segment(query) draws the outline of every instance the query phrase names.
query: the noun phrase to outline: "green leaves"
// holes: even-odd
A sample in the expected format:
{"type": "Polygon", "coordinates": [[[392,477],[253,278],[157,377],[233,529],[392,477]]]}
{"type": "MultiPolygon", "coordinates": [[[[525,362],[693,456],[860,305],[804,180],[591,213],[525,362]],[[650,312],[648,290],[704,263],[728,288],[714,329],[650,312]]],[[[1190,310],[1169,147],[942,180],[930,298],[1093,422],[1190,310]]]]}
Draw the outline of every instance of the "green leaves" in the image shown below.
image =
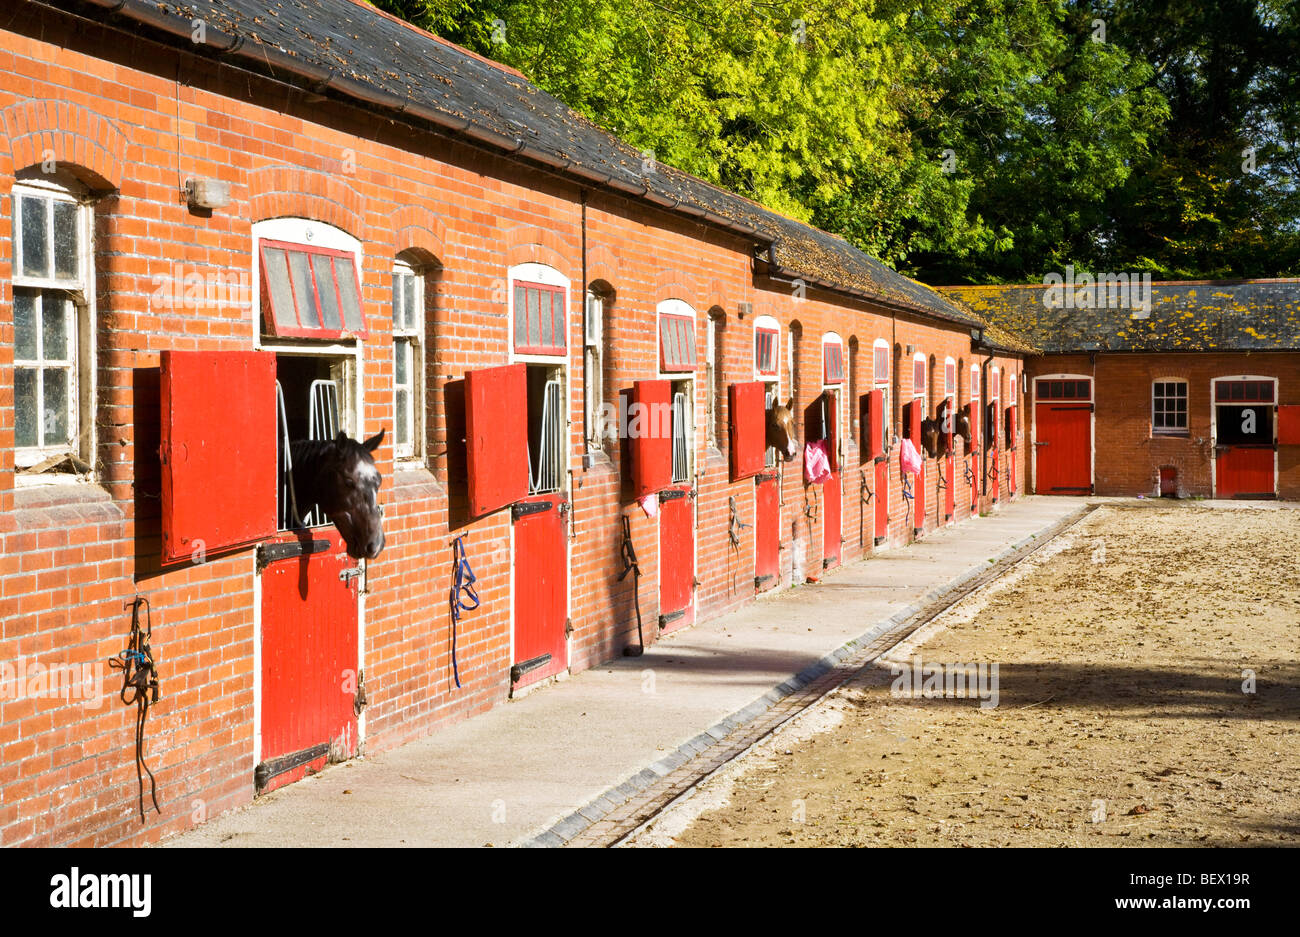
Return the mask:
{"type": "Polygon", "coordinates": [[[905,272],[931,282],[1035,280],[1070,263],[1081,269],[1150,269],[1161,275],[1271,275],[1300,258],[1296,229],[1300,85],[1292,64],[1300,53],[1294,1],[1227,0],[1213,5],[1184,0],[1037,0],[571,0],[563,5],[527,0],[380,0],[376,5],[518,69],[552,94],[655,158],[842,236],[905,272]],[[1242,149],[1254,140],[1262,169],[1254,175],[1241,173],[1242,149]]]}

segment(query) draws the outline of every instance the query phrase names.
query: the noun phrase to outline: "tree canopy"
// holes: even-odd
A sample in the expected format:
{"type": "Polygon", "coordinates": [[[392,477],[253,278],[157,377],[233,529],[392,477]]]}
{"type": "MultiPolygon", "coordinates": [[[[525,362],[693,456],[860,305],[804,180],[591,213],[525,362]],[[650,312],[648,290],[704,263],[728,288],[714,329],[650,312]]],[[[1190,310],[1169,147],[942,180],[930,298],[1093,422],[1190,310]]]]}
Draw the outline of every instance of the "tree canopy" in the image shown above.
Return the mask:
{"type": "Polygon", "coordinates": [[[1300,51],[1300,0],[1112,0],[1089,4],[1064,0],[654,0],[375,0],[375,5],[520,71],[577,110],[656,158],[837,234],[909,274],[934,283],[1036,280],[1071,263],[1083,270],[1149,270],[1158,278],[1288,275],[1300,264],[1300,81],[1294,64],[1300,51]]]}

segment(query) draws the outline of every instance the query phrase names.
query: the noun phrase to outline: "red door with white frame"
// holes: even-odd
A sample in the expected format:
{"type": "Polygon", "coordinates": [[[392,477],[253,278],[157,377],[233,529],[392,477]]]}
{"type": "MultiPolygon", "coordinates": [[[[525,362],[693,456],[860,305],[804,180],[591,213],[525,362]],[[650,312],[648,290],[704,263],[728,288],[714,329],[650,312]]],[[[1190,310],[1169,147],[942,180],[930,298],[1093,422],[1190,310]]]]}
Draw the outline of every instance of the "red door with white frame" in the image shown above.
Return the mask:
{"type": "Polygon", "coordinates": [[[1086,377],[1036,378],[1034,408],[1034,468],[1035,490],[1037,494],[1084,494],[1092,492],[1092,381],[1086,377]]]}
{"type": "Polygon", "coordinates": [[[568,607],[567,496],[564,491],[565,414],[562,371],[545,365],[517,363],[465,373],[465,401],[468,489],[471,515],[480,517],[509,506],[513,556],[511,685],[516,689],[565,671],[568,666],[568,607]]]}
{"type": "Polygon", "coordinates": [[[1254,499],[1271,499],[1276,497],[1276,384],[1272,378],[1217,379],[1213,383],[1215,445],[1215,496],[1221,498],[1254,499]]]}
{"type": "Polygon", "coordinates": [[[282,443],[287,431],[278,422],[276,355],[270,352],[162,352],[160,364],[163,562],[194,561],[259,541],[256,566],[260,591],[260,711],[257,716],[260,742],[254,783],[259,792],[275,789],[357,751],[360,674],[358,664],[358,567],[346,554],[343,540],[331,524],[279,534],[282,443]]]}

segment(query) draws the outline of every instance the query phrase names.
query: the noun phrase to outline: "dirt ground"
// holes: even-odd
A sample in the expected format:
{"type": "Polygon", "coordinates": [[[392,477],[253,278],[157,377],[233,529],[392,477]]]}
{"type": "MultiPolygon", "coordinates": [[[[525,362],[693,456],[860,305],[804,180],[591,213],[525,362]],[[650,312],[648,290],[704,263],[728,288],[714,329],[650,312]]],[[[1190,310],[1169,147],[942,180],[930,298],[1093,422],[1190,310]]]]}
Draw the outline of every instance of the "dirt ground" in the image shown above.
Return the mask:
{"type": "Polygon", "coordinates": [[[860,676],[712,777],[636,836],[632,845],[731,846],[1300,845],[1300,512],[1277,506],[1242,508],[1169,503],[1142,507],[1103,506],[1005,576],[963,600],[889,655],[894,662],[998,664],[997,707],[981,708],[978,698],[897,698],[889,660],[860,676]]]}

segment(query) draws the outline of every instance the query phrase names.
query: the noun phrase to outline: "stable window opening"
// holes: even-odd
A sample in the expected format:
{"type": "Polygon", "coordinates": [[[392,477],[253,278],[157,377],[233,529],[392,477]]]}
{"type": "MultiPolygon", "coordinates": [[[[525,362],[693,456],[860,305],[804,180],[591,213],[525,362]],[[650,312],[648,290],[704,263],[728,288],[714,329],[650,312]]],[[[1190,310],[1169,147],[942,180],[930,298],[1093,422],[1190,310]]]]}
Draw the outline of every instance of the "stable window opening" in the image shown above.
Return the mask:
{"type": "Polygon", "coordinates": [[[316,505],[297,503],[291,484],[292,461],[289,447],[292,442],[303,440],[329,441],[341,431],[352,435],[351,414],[354,409],[350,391],[354,369],[352,360],[346,357],[280,353],[276,355],[279,470],[277,493],[277,528],[282,531],[296,528],[299,520],[306,527],[325,526],[329,522],[316,505]]]}
{"type": "Polygon", "coordinates": [[[529,495],[556,493],[563,488],[565,465],[565,402],[563,368],[543,365],[527,365],[528,417],[529,495]]]}
{"type": "Polygon", "coordinates": [[[673,381],[672,387],[671,424],[672,452],[672,483],[677,484],[685,484],[691,481],[693,469],[693,422],[690,417],[693,409],[691,405],[693,390],[692,381],[673,381]]]}

